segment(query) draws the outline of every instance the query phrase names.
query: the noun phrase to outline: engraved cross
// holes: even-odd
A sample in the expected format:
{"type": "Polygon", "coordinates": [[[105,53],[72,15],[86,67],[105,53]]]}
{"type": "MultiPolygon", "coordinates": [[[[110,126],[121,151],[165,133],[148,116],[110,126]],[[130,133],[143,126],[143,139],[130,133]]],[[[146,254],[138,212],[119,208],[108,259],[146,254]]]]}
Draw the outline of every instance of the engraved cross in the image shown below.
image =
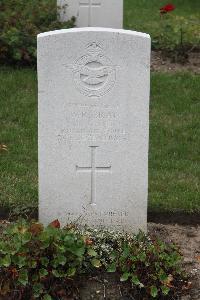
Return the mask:
{"type": "Polygon", "coordinates": [[[96,205],[96,174],[97,172],[106,173],[110,173],[111,171],[111,166],[105,167],[97,167],[96,164],[96,148],[98,148],[98,146],[90,146],[91,150],[91,166],[87,167],[82,167],[76,166],[76,171],[79,172],[89,172],[91,175],[91,199],[90,204],[92,205],[96,205]]]}
{"type": "Polygon", "coordinates": [[[81,0],[79,1],[79,5],[80,7],[84,7],[88,8],[88,27],[92,26],[91,25],[92,11],[92,10],[95,6],[96,9],[96,7],[100,7],[101,5],[101,0],[81,0]]]}

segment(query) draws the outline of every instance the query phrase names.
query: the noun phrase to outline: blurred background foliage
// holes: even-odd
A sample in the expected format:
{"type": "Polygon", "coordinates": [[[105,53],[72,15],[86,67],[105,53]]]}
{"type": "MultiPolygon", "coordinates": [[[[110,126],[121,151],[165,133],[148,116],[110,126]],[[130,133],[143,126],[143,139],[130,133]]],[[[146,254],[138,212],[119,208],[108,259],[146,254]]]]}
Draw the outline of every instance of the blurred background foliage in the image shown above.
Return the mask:
{"type": "Polygon", "coordinates": [[[1,0],[0,3],[0,63],[19,64],[17,63],[32,65],[36,63],[36,37],[39,33],[52,30],[64,28],[69,28],[74,26],[74,21],[73,19],[63,23],[58,22],[57,17],[57,9],[55,0],[33,0],[29,1],[25,0],[1,0]]]}

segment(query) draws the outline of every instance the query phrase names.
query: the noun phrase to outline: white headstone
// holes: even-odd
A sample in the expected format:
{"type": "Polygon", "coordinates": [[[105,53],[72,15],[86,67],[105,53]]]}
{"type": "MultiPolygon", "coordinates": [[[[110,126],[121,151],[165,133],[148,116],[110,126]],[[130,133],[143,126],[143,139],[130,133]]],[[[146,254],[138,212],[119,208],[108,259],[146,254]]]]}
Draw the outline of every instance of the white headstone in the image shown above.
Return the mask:
{"type": "Polygon", "coordinates": [[[60,8],[59,10],[60,20],[65,21],[70,20],[72,16],[76,17],[76,27],[100,27],[119,28],[119,29],[123,28],[123,0],[57,0],[57,4],[60,8]]]}
{"type": "Polygon", "coordinates": [[[81,28],[43,33],[38,36],[38,71],[39,93],[39,211],[40,221],[46,224],[57,218],[64,224],[71,222],[77,223],[129,231],[146,230],[147,220],[148,159],[149,107],[150,38],[147,34],[130,31],[98,28],[81,28]]]}

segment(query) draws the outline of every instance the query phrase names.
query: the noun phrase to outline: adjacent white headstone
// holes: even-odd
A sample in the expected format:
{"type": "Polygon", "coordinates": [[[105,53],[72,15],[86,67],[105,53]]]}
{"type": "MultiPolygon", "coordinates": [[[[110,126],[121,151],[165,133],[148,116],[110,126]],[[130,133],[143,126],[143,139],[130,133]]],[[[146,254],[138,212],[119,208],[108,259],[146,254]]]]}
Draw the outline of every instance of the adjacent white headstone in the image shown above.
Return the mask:
{"type": "Polygon", "coordinates": [[[43,33],[38,36],[38,71],[39,93],[39,211],[40,221],[46,224],[57,218],[64,224],[71,222],[76,222],[83,225],[100,226],[129,231],[146,230],[147,220],[148,159],[149,103],[150,35],[130,31],[98,28],[81,28],[43,33]]]}
{"type": "Polygon", "coordinates": [[[72,16],[76,17],[76,27],[100,27],[119,28],[119,29],[123,28],[123,0],[57,0],[57,4],[60,8],[59,10],[60,20],[65,21],[69,20],[72,16]]]}

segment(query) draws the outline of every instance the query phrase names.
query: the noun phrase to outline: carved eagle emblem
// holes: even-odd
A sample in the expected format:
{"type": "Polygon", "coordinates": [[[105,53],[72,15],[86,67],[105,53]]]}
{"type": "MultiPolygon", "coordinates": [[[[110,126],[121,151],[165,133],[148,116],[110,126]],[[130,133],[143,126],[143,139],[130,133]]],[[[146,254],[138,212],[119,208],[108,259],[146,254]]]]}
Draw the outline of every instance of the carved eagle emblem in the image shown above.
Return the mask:
{"type": "Polygon", "coordinates": [[[111,68],[107,67],[103,66],[98,68],[90,68],[86,66],[82,69],[82,70],[80,74],[81,78],[81,80],[87,84],[91,85],[95,85],[100,84],[104,82],[108,76],[108,75],[111,70],[111,68]]]}

